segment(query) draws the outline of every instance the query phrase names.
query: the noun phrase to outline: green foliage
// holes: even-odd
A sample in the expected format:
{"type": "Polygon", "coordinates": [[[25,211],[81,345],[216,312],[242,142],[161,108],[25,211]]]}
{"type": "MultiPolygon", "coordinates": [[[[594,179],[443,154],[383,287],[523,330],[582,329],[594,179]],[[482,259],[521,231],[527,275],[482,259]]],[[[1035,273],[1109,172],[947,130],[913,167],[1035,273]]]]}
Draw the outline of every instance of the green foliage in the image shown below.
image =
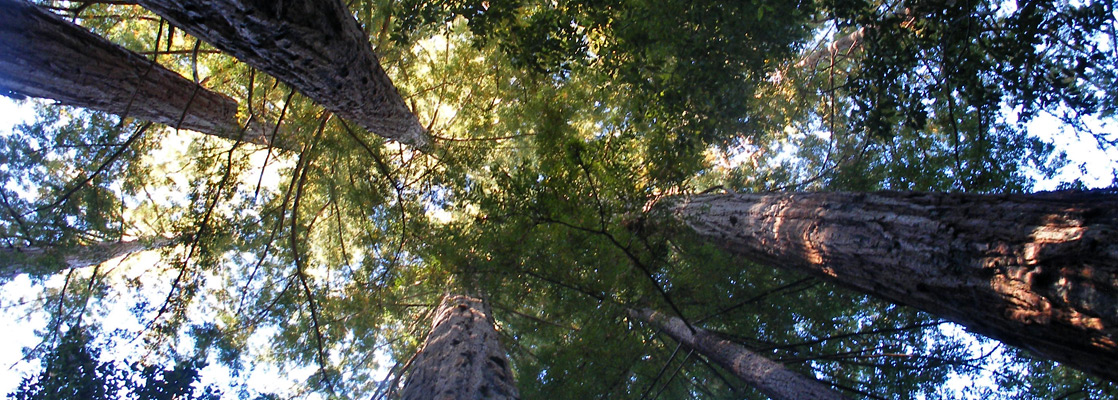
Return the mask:
{"type": "Polygon", "coordinates": [[[140,400],[174,400],[183,399],[216,400],[220,398],[220,392],[212,387],[206,387],[199,394],[195,396],[194,382],[198,379],[200,369],[205,368],[205,363],[199,360],[189,360],[177,363],[173,368],[168,370],[158,366],[148,365],[144,366],[132,365],[132,372],[138,375],[139,383],[134,383],[129,387],[131,395],[140,400]]]}
{"type": "Polygon", "coordinates": [[[1012,365],[1002,374],[997,375],[997,379],[1002,387],[1017,394],[1017,398],[1026,399],[1099,399],[1118,397],[1118,387],[1112,382],[1099,382],[1091,379],[1078,371],[1059,367],[1055,362],[1039,360],[1031,360],[1030,364],[1019,363],[1012,365]]]}
{"type": "Polygon", "coordinates": [[[68,330],[54,349],[43,358],[43,370],[38,376],[24,378],[17,391],[8,395],[14,400],[51,400],[74,399],[105,400],[118,399],[153,400],[218,400],[222,394],[213,387],[206,387],[196,395],[195,383],[201,370],[206,364],[199,360],[178,361],[171,370],[160,366],[135,364],[129,369],[120,369],[112,361],[100,361],[100,350],[91,343],[91,337],[84,328],[75,327],[68,330]]]}
{"type": "MultiPolygon", "coordinates": [[[[524,398],[762,398],[723,370],[627,316],[628,307],[654,307],[865,398],[949,398],[944,382],[992,367],[938,319],[768,266],[743,262],[691,237],[669,217],[649,212],[654,204],[701,190],[910,190],[1020,192],[1031,190],[1031,173],[1050,176],[1062,164],[1052,145],[1029,135],[1021,124],[1037,112],[1070,112],[1065,117],[1114,116],[1113,58],[1102,58],[1101,34],[1114,24],[1110,4],[1030,3],[1015,11],[990,2],[917,2],[900,5],[864,1],[778,2],[643,1],[639,0],[462,2],[405,0],[350,2],[396,86],[439,144],[431,154],[417,153],[344,122],[277,82],[222,54],[193,53],[195,41],[134,6],[109,4],[80,6],[79,22],[132,49],[169,49],[158,61],[240,101],[243,116],[278,124],[292,152],[144,126],[102,115],[47,105],[36,122],[0,136],[0,246],[56,245],[66,249],[134,234],[180,237],[157,264],[76,272],[32,306],[51,315],[46,337],[82,319],[104,322],[109,302],[140,297],[130,308],[145,329],[130,334],[152,352],[171,358],[185,336],[208,358],[188,358],[168,368],[141,365],[68,382],[156,398],[216,395],[192,389],[206,359],[231,368],[233,385],[244,385],[258,365],[270,362],[285,371],[314,371],[299,381],[296,396],[314,392],[330,398],[391,398],[430,325],[431,312],[444,292],[471,281],[487,295],[524,398]],[[859,51],[812,66],[794,66],[817,36],[869,27],[859,51]]],[[[1059,367],[1010,354],[1005,357],[1027,379],[1001,379],[996,396],[1046,396],[1083,390],[1093,396],[1111,393],[1110,387],[1059,367]]],[[[66,352],[85,355],[88,368],[110,368],[83,341],[66,352]]]]}
{"type": "Polygon", "coordinates": [[[25,378],[16,392],[9,395],[16,400],[43,400],[80,399],[101,400],[116,399],[121,383],[115,367],[110,363],[104,363],[98,360],[100,352],[96,349],[89,348],[89,340],[79,327],[68,331],[56,348],[43,359],[43,371],[38,376],[25,378]]]}
{"type": "MultiPolygon", "coordinates": [[[[1031,174],[1050,178],[1067,163],[1051,146],[1027,132],[1027,124],[1037,113],[1055,113],[1067,124],[1107,148],[1113,148],[1113,135],[1083,122],[1113,114],[1100,105],[1112,80],[1103,76],[1114,72],[1113,57],[1102,57],[1108,48],[1101,42],[1109,25],[1097,14],[1108,6],[1103,2],[1082,6],[1032,3],[1019,9],[1003,3],[923,2],[881,7],[859,2],[829,2],[821,8],[829,19],[818,26],[821,33],[839,32],[838,37],[864,27],[865,36],[850,48],[839,49],[833,60],[826,56],[814,59],[818,65],[785,66],[772,86],[761,90],[759,94],[770,101],[761,112],[777,131],[793,135],[758,136],[745,143],[745,151],[753,153],[750,161],[728,172],[727,187],[756,190],[791,189],[867,190],[881,189],[974,191],[979,192],[1030,191],[1031,174]],[[1080,58],[1103,60],[1089,65],[1100,71],[1073,87],[1038,78],[1025,78],[1023,70],[1042,75],[1064,74],[1070,67],[1059,63],[1080,58]],[[1042,39],[1034,28],[1039,22],[1050,39],[1042,39]],[[1090,92],[1097,100],[1082,100],[1090,92]],[[796,157],[783,158],[790,150],[796,157]]],[[[820,47],[809,48],[807,54],[819,56],[820,47]]]]}
{"type": "Polygon", "coordinates": [[[604,107],[625,109],[625,124],[635,125],[639,133],[653,136],[662,143],[658,150],[697,148],[730,140],[734,135],[756,135],[749,115],[756,85],[777,65],[791,56],[794,43],[808,34],[803,19],[814,12],[811,2],[752,2],[634,1],[550,2],[516,1],[507,2],[405,1],[400,6],[399,41],[424,33],[423,29],[464,20],[479,46],[493,43],[509,56],[512,66],[542,74],[557,82],[567,82],[583,72],[601,76],[593,84],[620,95],[613,99],[596,98],[604,107]]]}
{"type": "Polygon", "coordinates": [[[159,139],[140,124],[121,124],[117,118],[100,113],[67,110],[51,106],[39,108],[37,122],[19,126],[11,134],[0,137],[0,158],[5,166],[0,174],[4,216],[0,234],[8,246],[64,245],[82,244],[84,240],[108,240],[122,235],[121,195],[136,194],[135,182],[148,172],[144,164],[135,161],[159,139]]]}
{"type": "MultiPolygon", "coordinates": [[[[818,94],[828,107],[817,113],[838,144],[826,149],[826,155],[838,160],[832,165],[808,166],[809,171],[836,171],[825,187],[846,190],[897,189],[908,190],[1005,191],[1021,192],[1031,189],[1025,171],[1032,170],[1049,177],[1063,164],[1061,155],[1053,154],[1052,146],[1028,135],[1024,125],[1040,112],[1061,115],[1066,124],[1093,136],[1101,145],[1113,147],[1115,137],[1104,131],[1093,131],[1083,121],[1085,116],[1106,117],[1114,115],[1106,99],[1113,90],[1114,59],[1099,39],[1113,24],[1106,2],[1077,5],[1054,2],[1031,2],[1020,7],[996,2],[927,1],[887,7],[868,7],[864,4],[836,3],[825,9],[834,14],[835,27],[865,26],[865,36],[848,59],[843,52],[830,70],[809,71],[817,75],[806,83],[830,92],[818,94]]],[[[822,150],[806,158],[820,160],[822,150]]]]}

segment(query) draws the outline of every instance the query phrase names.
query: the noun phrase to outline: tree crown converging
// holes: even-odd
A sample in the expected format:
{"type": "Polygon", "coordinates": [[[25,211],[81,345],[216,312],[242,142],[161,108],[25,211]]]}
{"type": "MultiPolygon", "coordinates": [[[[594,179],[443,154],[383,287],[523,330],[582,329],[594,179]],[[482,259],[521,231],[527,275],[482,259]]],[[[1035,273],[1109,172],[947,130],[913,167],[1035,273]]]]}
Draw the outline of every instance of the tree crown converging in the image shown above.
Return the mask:
{"type": "Polygon", "coordinates": [[[457,389],[520,398],[949,398],[955,396],[1029,398],[1114,396],[1118,268],[1113,190],[1086,191],[1090,183],[1073,179],[1052,193],[1032,193],[1038,178],[1053,178],[1070,166],[1056,145],[1030,131],[1030,122],[1051,117],[1109,152],[1118,140],[1106,127],[1117,109],[1114,2],[810,1],[355,1],[143,0],[132,2],[0,0],[0,87],[8,97],[35,97],[36,118],[0,136],[0,280],[28,275],[41,291],[24,309],[47,320],[29,357],[43,359],[44,372],[13,396],[36,399],[56,387],[139,394],[147,387],[190,387],[205,364],[227,368],[238,397],[275,396],[248,383],[255,370],[270,362],[297,379],[291,397],[419,398],[445,374],[457,389]],[[98,359],[89,337],[104,345],[129,343],[149,385],[128,387],[125,373],[98,359]],[[98,374],[53,373],[64,355],[98,374]],[[139,327],[114,329],[113,309],[128,309],[139,327]],[[987,386],[948,391],[944,386],[962,379],[986,379],[987,386]],[[993,339],[962,335],[958,326],[993,339]]]}

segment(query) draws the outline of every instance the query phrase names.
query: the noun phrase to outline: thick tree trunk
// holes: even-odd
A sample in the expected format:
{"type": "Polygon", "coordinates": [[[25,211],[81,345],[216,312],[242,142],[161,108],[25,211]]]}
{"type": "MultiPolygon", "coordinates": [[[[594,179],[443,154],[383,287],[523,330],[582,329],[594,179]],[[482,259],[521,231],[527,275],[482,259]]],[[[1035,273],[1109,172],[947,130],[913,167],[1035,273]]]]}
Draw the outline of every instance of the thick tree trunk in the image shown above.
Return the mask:
{"type": "Polygon", "coordinates": [[[797,400],[804,399],[845,399],[845,396],[817,380],[792,371],[780,364],[753,352],[738,344],[721,338],[700,328],[690,329],[680,318],[667,315],[646,308],[638,310],[630,309],[628,313],[631,317],[657,327],[665,333],[686,347],[694,350],[737,376],[745,382],[773,399],[797,400]]]}
{"type": "Polygon", "coordinates": [[[483,299],[466,295],[448,294],[443,299],[434,316],[432,329],[410,368],[402,394],[403,400],[460,400],[483,399],[518,399],[519,395],[504,350],[500,345],[489,308],[483,299]]]}
{"type": "Polygon", "coordinates": [[[373,133],[423,149],[430,144],[426,131],[410,111],[374,55],[366,37],[342,0],[139,0],[138,3],[160,15],[187,32],[290,85],[335,114],[355,122],[373,133]]]}
{"type": "Polygon", "coordinates": [[[700,235],[748,259],[782,268],[792,268],[853,289],[926,311],[965,326],[973,331],[1110,380],[1118,381],[1118,260],[1118,196],[1112,192],[1094,191],[1007,195],[908,193],[822,193],[701,195],[675,203],[672,211],[700,235]]]}
{"type": "MultiPolygon", "coordinates": [[[[135,53],[114,44],[37,6],[23,0],[0,0],[0,89],[19,95],[52,99],[60,103],[112,113],[233,139],[240,137],[242,130],[237,120],[237,103],[229,97],[204,89],[197,84],[135,53]]],[[[243,140],[264,145],[269,141],[260,128],[245,133],[243,140]]]]}
{"type": "Polygon", "coordinates": [[[53,274],[58,273],[68,268],[82,268],[101,264],[115,258],[137,252],[161,248],[175,243],[175,239],[159,238],[144,240],[137,240],[96,244],[74,248],[28,247],[0,248],[0,281],[9,279],[22,274],[53,274]]]}

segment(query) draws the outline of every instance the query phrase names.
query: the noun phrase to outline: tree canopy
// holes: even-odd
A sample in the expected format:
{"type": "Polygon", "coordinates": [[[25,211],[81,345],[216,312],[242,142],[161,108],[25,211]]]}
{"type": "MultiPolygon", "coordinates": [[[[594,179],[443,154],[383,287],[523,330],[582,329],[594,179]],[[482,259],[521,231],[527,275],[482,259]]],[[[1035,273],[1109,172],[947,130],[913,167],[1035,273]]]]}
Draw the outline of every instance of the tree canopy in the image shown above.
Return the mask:
{"type": "MultiPolygon", "coordinates": [[[[1070,166],[1056,145],[1030,132],[1046,114],[1113,156],[1118,139],[1112,128],[1118,105],[1118,43],[1114,1],[721,1],[574,0],[540,1],[358,0],[328,3],[346,7],[390,82],[432,143],[414,147],[335,107],[287,76],[239,56],[274,43],[211,44],[132,1],[35,1],[39,5],[236,103],[241,134],[194,131],[35,99],[35,119],[0,136],[0,280],[28,272],[41,295],[28,299],[5,298],[2,305],[48,321],[36,330],[44,344],[25,352],[43,363],[45,374],[20,388],[19,400],[64,387],[111,396],[123,374],[103,358],[119,342],[139,344],[126,362],[143,361],[130,393],[188,385],[211,364],[228,370],[226,395],[257,396],[248,379],[269,364],[291,373],[295,388],[266,396],[301,398],[396,398],[445,292],[466,280],[485,294],[522,398],[765,398],[722,366],[635,317],[632,310],[654,310],[726,339],[854,398],[1099,398],[1118,395],[1118,387],[1107,381],[974,335],[936,316],[781,268],[735,257],[653,210],[663,199],[705,193],[884,190],[1023,194],[1070,166]],[[149,251],[82,268],[65,257],[133,240],[149,251]],[[63,372],[77,381],[48,380],[63,355],[98,373],[63,372]],[[250,141],[242,136],[251,125],[271,128],[270,141],[250,141]],[[139,326],[120,328],[120,306],[139,326]],[[31,249],[55,256],[30,259],[31,249]]],[[[284,15],[269,2],[235,1],[261,15],[284,15]]],[[[184,23],[212,17],[183,5],[184,23]]],[[[301,30],[263,31],[285,50],[282,36],[301,30]]],[[[342,86],[355,75],[334,71],[328,76],[342,86]]],[[[1061,189],[1089,189],[1083,181],[1069,180],[1061,189]]],[[[27,95],[3,86],[9,98],[27,95]]]]}

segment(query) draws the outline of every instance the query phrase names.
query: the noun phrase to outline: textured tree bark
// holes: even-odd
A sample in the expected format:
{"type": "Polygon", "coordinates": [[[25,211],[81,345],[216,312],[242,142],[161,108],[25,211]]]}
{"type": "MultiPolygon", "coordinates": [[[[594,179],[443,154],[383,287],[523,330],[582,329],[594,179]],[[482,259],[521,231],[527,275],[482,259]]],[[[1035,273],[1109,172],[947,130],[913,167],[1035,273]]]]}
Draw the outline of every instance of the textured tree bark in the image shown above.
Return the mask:
{"type": "MultiPolygon", "coordinates": [[[[19,95],[52,99],[61,103],[127,116],[237,140],[243,131],[237,120],[237,103],[229,97],[205,89],[193,82],[135,53],[116,45],[29,2],[18,0],[0,0],[0,89],[19,95]]],[[[265,145],[269,143],[263,129],[257,128],[244,133],[243,141],[265,145]]]]}
{"type": "Polygon", "coordinates": [[[139,0],[138,3],[160,15],[187,32],[290,85],[335,114],[355,122],[375,134],[423,149],[431,144],[426,131],[410,111],[374,55],[366,36],[341,0],[139,0]]]}
{"type": "Polygon", "coordinates": [[[699,328],[692,330],[680,319],[645,308],[640,310],[630,309],[628,313],[631,317],[657,327],[665,333],[686,347],[694,350],[737,376],[745,382],[771,398],[780,400],[823,399],[847,399],[841,393],[814,379],[789,370],[780,364],[753,352],[738,344],[721,338],[716,335],[699,328]]]}
{"type": "Polygon", "coordinates": [[[500,345],[488,305],[481,298],[464,295],[448,294],[443,299],[434,316],[432,329],[413,363],[407,376],[401,398],[406,400],[518,399],[519,395],[504,350],[500,345]]]}
{"type": "Polygon", "coordinates": [[[137,240],[96,244],[74,248],[26,247],[0,248],[0,281],[10,279],[22,274],[53,274],[61,272],[68,268],[82,268],[101,264],[115,258],[137,252],[161,248],[175,243],[175,239],[159,238],[144,240],[137,240]]]}
{"type": "Polygon", "coordinates": [[[671,210],[700,235],[730,251],[760,263],[807,272],[828,281],[941,316],[982,334],[1109,380],[1118,380],[1118,249],[1118,196],[1112,191],[1095,191],[1005,195],[910,193],[821,193],[701,195],[676,202],[671,210]]]}

